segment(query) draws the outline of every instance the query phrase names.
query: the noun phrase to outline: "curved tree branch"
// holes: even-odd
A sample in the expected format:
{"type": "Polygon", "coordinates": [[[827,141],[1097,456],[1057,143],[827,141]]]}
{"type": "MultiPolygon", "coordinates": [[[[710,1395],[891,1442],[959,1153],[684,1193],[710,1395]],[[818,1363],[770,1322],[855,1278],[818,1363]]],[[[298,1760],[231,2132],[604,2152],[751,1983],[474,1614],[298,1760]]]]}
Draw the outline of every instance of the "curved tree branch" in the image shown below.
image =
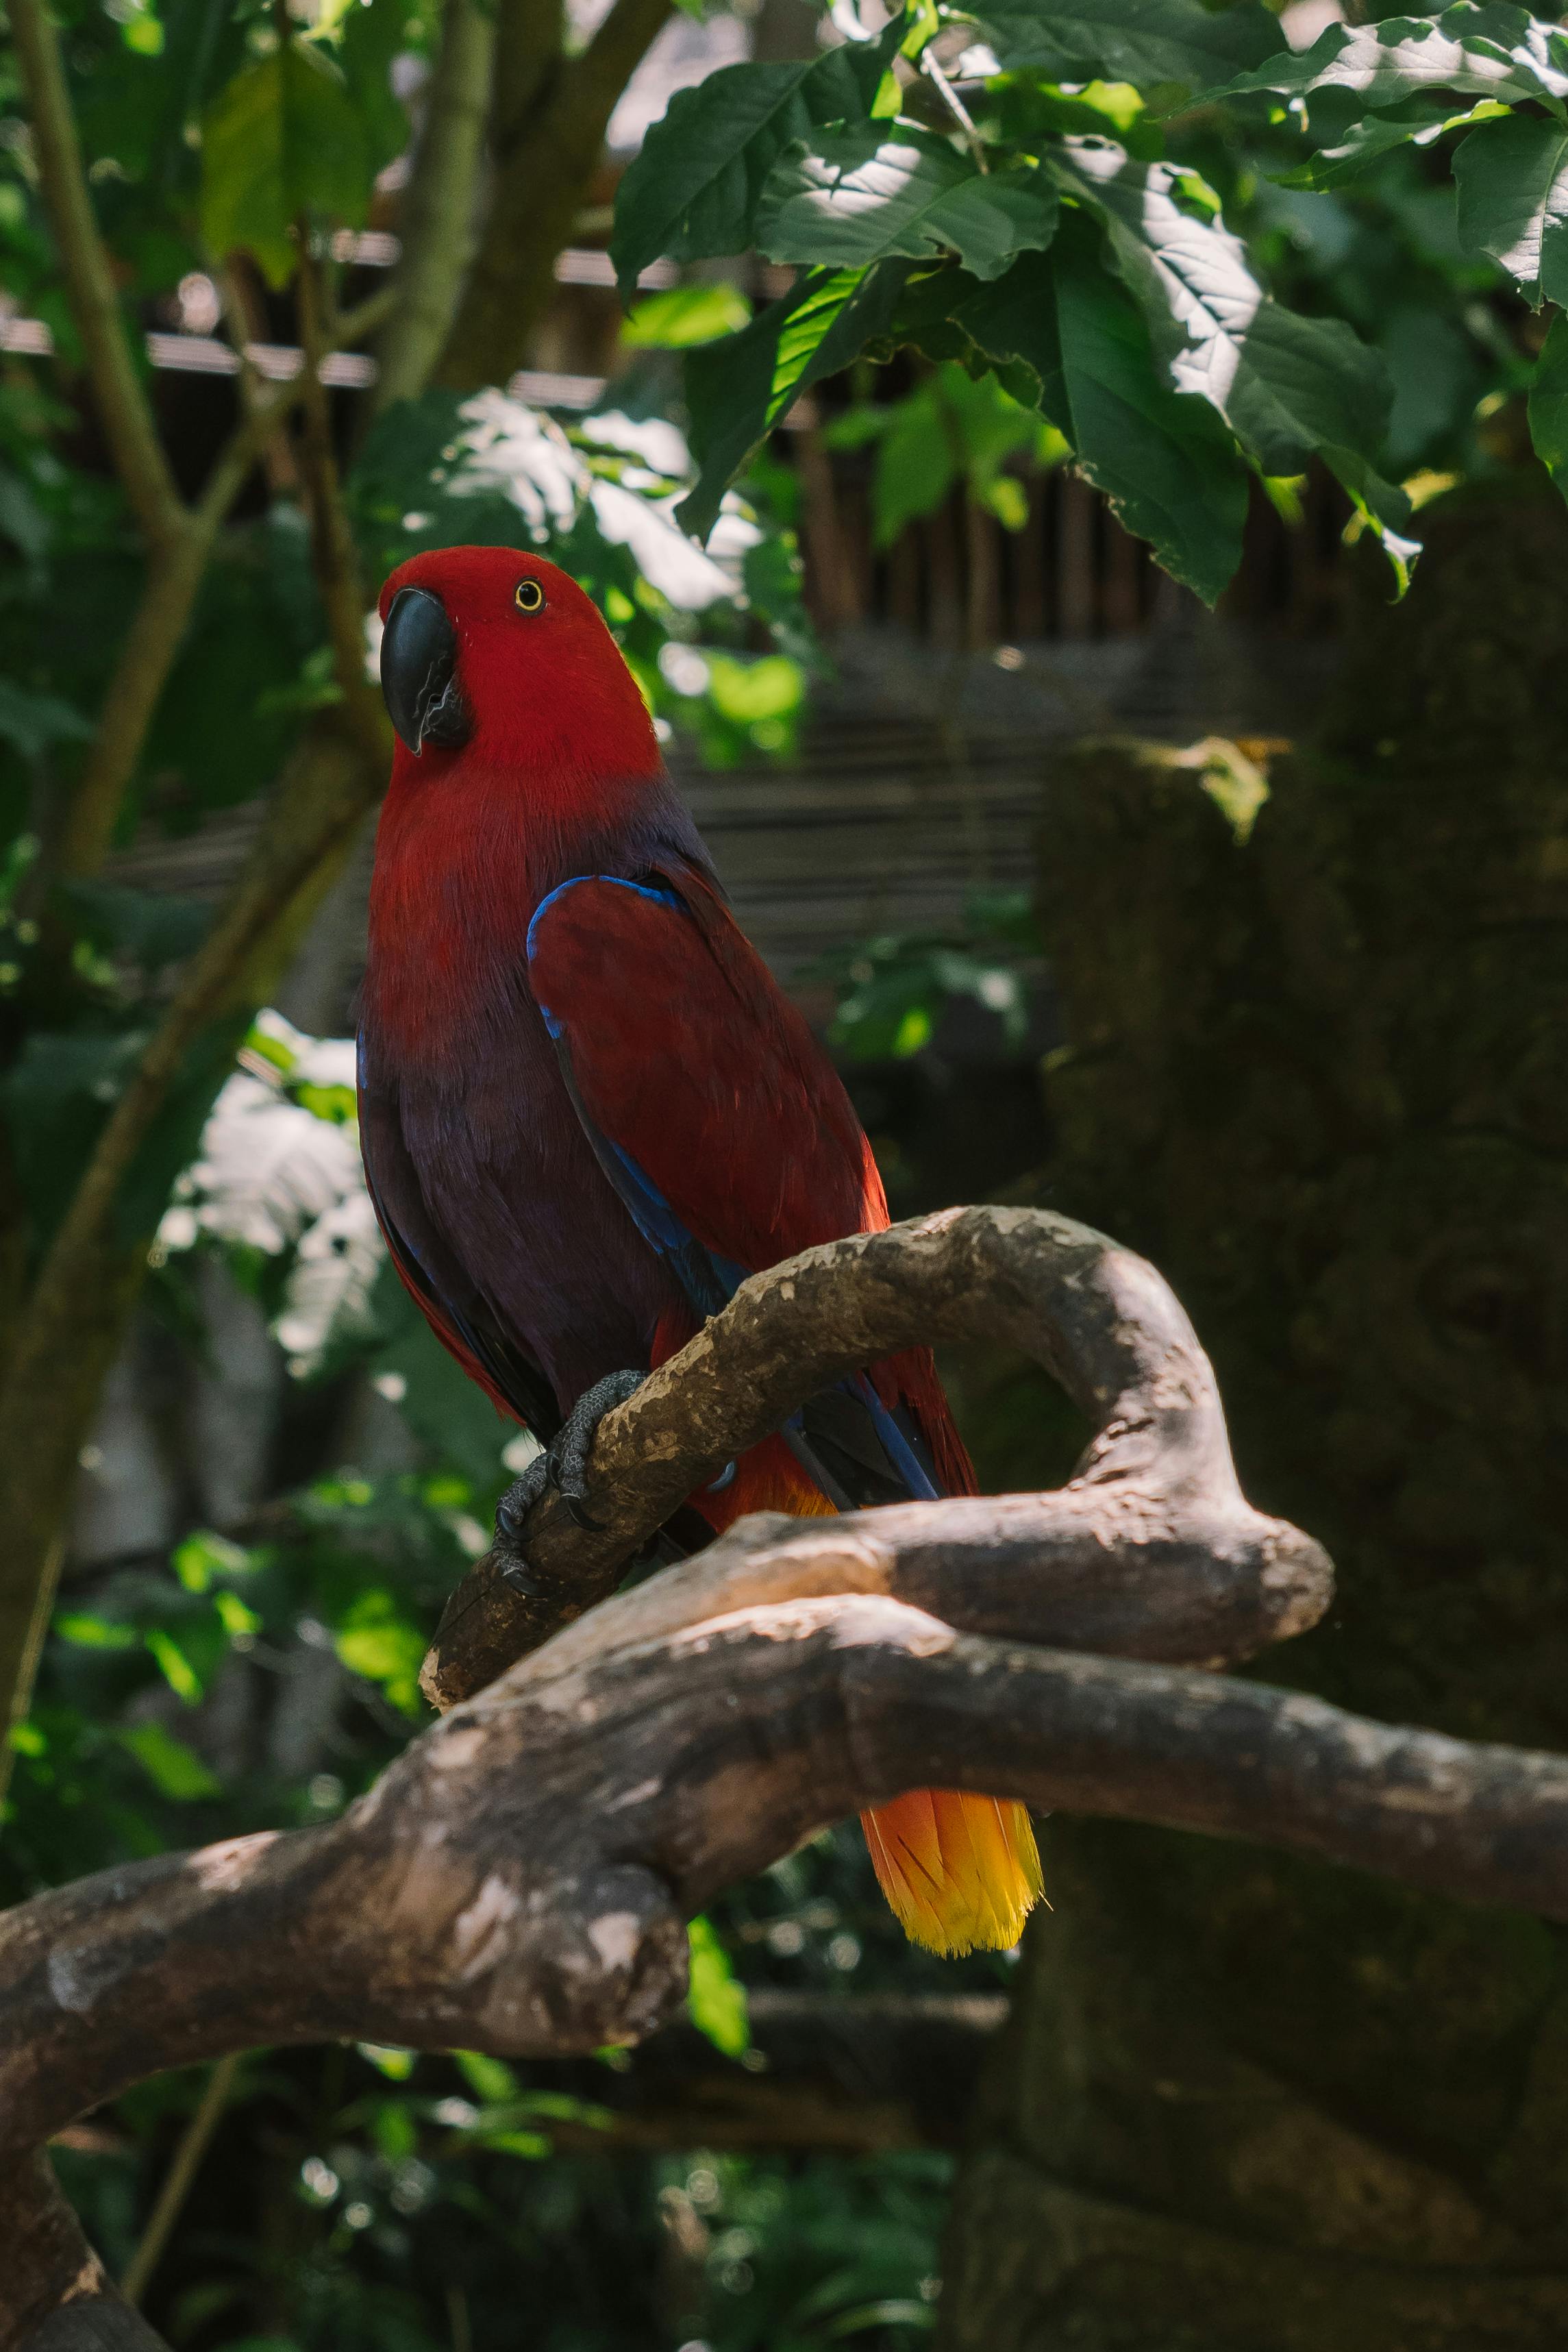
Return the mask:
{"type": "MultiPolygon", "coordinates": [[[[940,1592],[945,1614],[971,1631],[1008,1630],[1018,1580],[1056,1596],[1056,1616],[1035,1619],[1040,1637],[1170,1661],[1230,1661],[1304,1628],[1327,1602],[1329,1568],[1318,1548],[1296,1530],[1252,1511],[1239,1491],[1213,1372],[1178,1302],[1147,1263],[1080,1223],[1036,1211],[980,1207],[954,1210],[813,1249],[747,1282],[728,1307],[601,1425],[591,1460],[589,1509],[604,1532],[583,1531],[553,1495],[535,1507],[522,1538],[537,1598],[525,1599],[502,1580],[505,1558],[492,1550],[449,1601],[422,1677],[428,1698],[442,1708],[465,1697],[615,1588],[630,1558],[675,1507],[821,1387],[914,1343],[991,1337],[1030,1352],[1058,1378],[1097,1430],[1071,1483],[1059,1493],[912,1505],[809,1522],[780,1521],[772,1545],[748,1548],[747,1598],[763,1597],[764,1562],[779,1561],[789,1591],[888,1591],[925,1607],[940,1592]],[[960,1596],[949,1580],[961,1559],[968,1580],[960,1596]]],[[[667,1612],[690,1570],[660,1578],[643,1605],[667,1612]]]]}
{"type": "MultiPolygon", "coordinates": [[[[673,2013],[685,1989],[685,1919],[725,1885],[777,1859],[824,1823],[919,1785],[965,1786],[1055,1808],[1262,1840],[1446,1893],[1568,1919],[1568,1760],[1373,1723],[1305,1696],[1155,1660],[1236,1654],[1311,1622],[1327,1602],[1329,1566],[1310,1538],[1250,1511],[1237,1488],[1211,1372],[1176,1303],[1149,1266],[1085,1229],[1033,1212],[964,1211],[810,1253],[754,1283],[602,1431],[593,1499],[619,1512],[619,1535],[596,1539],[611,1559],[706,1466],[776,1422],[821,1380],[931,1329],[992,1329],[1032,1346],[1096,1419],[1098,1435],[1061,1494],[915,1506],[805,1527],[753,1517],[679,1570],[605,1601],[429,1730],[337,1822],[126,1866],[37,1898],[0,1918],[0,2168],[22,2235],[0,2289],[0,2352],[91,2342],[145,2346],[30,2164],[34,2149],[74,2117],[149,2074],[253,2045],[345,2037],[544,2057],[636,2039],[673,2013]],[[1115,1659],[1060,1647],[1089,1637],[1139,1654],[1115,1659]],[[75,2300],[91,2334],[61,2335],[75,2300]]],[[[570,1538],[542,1506],[536,1546],[563,1593],[570,1538]]]]}

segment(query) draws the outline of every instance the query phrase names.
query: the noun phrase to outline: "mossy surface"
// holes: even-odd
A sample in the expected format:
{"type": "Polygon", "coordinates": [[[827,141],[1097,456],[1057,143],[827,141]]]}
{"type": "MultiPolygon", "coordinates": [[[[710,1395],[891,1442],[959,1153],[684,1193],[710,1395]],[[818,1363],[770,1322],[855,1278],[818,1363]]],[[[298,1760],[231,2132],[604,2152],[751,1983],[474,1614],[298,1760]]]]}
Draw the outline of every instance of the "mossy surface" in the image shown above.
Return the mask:
{"type": "MultiPolygon", "coordinates": [[[[1337,1560],[1340,1597],[1326,1624],[1254,1668],[1376,1717],[1568,1749],[1568,514],[1553,502],[1450,503],[1405,607],[1366,613],[1346,688],[1314,745],[1274,764],[1269,799],[1241,841],[1196,772],[1147,744],[1089,744],[1050,778],[1040,894],[1070,1040],[1045,1075],[1059,1147],[1037,1195],[1143,1249],[1170,1278],[1216,1360],[1248,1493],[1317,1533],[1337,1560]]],[[[1016,2352],[1442,2352],[1568,2343],[1568,1945],[1536,1920],[1454,1906],[1324,1866],[1129,1826],[1061,1822],[1043,1840],[1051,1911],[1031,1931],[1016,2018],[984,2097],[977,2151],[959,2186],[942,2322],[948,2346],[1016,2352]]]]}

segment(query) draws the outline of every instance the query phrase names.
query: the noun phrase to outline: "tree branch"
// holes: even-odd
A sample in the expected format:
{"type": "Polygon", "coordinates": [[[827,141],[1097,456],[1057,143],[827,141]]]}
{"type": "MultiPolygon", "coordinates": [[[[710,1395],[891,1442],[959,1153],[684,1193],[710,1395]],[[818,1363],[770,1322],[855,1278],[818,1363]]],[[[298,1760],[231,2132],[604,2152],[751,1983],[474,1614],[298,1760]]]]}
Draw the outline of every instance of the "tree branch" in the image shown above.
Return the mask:
{"type": "Polygon", "coordinates": [[[440,52],[430,81],[423,121],[399,223],[402,249],[397,281],[399,306],[378,344],[379,374],[374,394],[374,414],[423,391],[449,331],[476,236],[476,194],[489,104],[496,41],[495,8],[474,0],[446,0],[440,52]]]}
{"type": "Polygon", "coordinates": [[[97,722],[94,741],[74,785],[52,861],[57,871],[78,877],[97,872],[111,845],[126,787],[139,763],[147,731],[175,660],[219,532],[263,449],[308,395],[322,357],[367,336],[390,311],[395,294],[388,288],[339,320],[334,335],[319,340],[313,366],[251,404],[217,458],[194,509],[181,509],[178,525],[152,554],[150,572],[124,641],[97,722]]]}
{"type": "Polygon", "coordinates": [[[308,224],[300,224],[301,260],[298,281],[298,311],[304,356],[301,468],[309,505],[312,563],[333,653],[334,674],[347,718],[370,767],[384,777],[392,758],[392,732],[381,696],[366,677],[364,621],[368,604],[332,444],[329,397],[319,373],[329,344],[322,263],[309,251],[308,224]]]}
{"type": "Polygon", "coordinates": [[[93,212],[57,33],[42,0],[14,0],[9,14],[21,77],[30,110],[40,183],[59,252],[69,299],[105,432],[122,483],[150,548],[156,549],[179,535],[186,513],[162,448],[123,322],[110,262],[93,212]]]}
{"type": "Polygon", "coordinates": [[[1250,1512],[1237,1490],[1211,1374],[1180,1309],[1150,1267],[1082,1227],[1030,1212],[965,1211],[811,1253],[753,1284],[604,1432],[593,1499],[619,1490],[641,1405],[648,1484],[689,1484],[691,1465],[779,1414],[828,1374],[882,1353],[910,1319],[901,1288],[951,1329],[977,1324],[1034,1346],[1099,1425],[1080,1473],[1061,1496],[948,1501],[805,1528],[753,1517],[680,1569],[606,1601],[420,1738],[338,1822],[113,1869],[0,1916],[0,2176],[16,2183],[21,2252],[0,2280],[0,2347],[46,2352],[45,2312],[76,2294],[111,2343],[123,2317],[26,2164],[53,2132],[148,2074],[254,2046],[347,2037],[543,2058],[637,2039],[674,2013],[685,1992],[685,1919],[727,1885],[769,1864],[827,1822],[922,1784],[983,1790],[1041,1806],[1264,1841],[1448,1895],[1568,1919],[1568,1759],[1374,1723],[1303,1695],[1147,1659],[1202,1641],[1218,1654],[1312,1622],[1328,1598],[1328,1563],[1306,1537],[1250,1512]],[[1117,1660],[1050,1645],[1090,1636],[1146,1654],[1117,1660]],[[744,1360],[762,1392],[757,1403],[726,1393],[744,1360]]]}
{"type": "Polygon", "coordinates": [[[0,1386],[0,1522],[7,1535],[0,1563],[0,1691],[16,1688],[55,1538],[74,1482],[77,1458],[101,1384],[143,1276],[147,1237],[117,1234],[114,1211],[121,1185],[162,1112],[193,1045],[214,1022],[259,999],[275,976],[275,964],[329,884],[356,827],[382,789],[385,769],[371,764],[336,709],[319,715],[294,753],[277,791],[271,813],[207,939],[186,966],[149,1045],[110,1118],[32,1288],[0,1386]]]}
{"type": "MultiPolygon", "coordinates": [[[[988,1790],[1043,1807],[1262,1840],[1448,1894],[1568,1919],[1568,1759],[1376,1724],[1300,1694],[1187,1669],[1115,1661],[959,1633],[930,1613],[878,1596],[838,1595],[728,1610],[715,1564],[716,1610],[653,1642],[627,1641],[638,1596],[604,1603],[591,1643],[564,1637],[422,1737],[338,1822],[124,1866],[23,1905],[0,1920],[0,2157],[10,2160],[145,2074],[243,2047],[354,2036],[428,2049],[470,2046],[523,2057],[574,2053],[640,2037],[674,2011],[685,1991],[685,1920],[726,1885],[768,1865],[826,1822],[925,1782],[988,1790]]],[[[1019,1586],[1016,1616],[1026,1632],[1038,1613],[1019,1586]]]]}
{"type": "MultiPolygon", "coordinates": [[[[824,1385],[916,1341],[998,1338],[1031,1354],[1059,1379],[1097,1429],[1073,1482],[1061,1493],[898,1507],[821,1520],[779,1522],[776,1540],[750,1547],[740,1598],[763,1598],[782,1574],[789,1591],[892,1591],[923,1607],[962,1556],[968,1580],[953,1621],[977,1632],[1004,1628],[1017,1579],[1059,1595],[1061,1613],[1040,1634],[1132,1655],[1202,1662],[1241,1657],[1312,1622],[1327,1601],[1328,1563],[1306,1537],[1250,1509],[1238,1488],[1213,1373],[1180,1307],[1153,1267],[1086,1227],[1035,1211],[969,1207],[825,1245],[750,1279],[727,1307],[601,1425],[590,1464],[589,1511],[603,1532],[580,1529],[553,1494],[534,1508],[522,1538],[536,1598],[525,1599],[502,1580],[505,1559],[493,1550],[466,1576],[447,1604],[422,1678],[427,1697],[442,1708],[467,1696],[616,1587],[631,1557],[677,1506],[824,1385]]],[[[683,1568],[646,1587],[646,1606],[663,1611],[694,1571],[683,1568]]]]}
{"type": "Polygon", "coordinates": [[[498,157],[494,197],[473,268],[436,373],[440,381],[465,389],[506,382],[525,359],[532,331],[553,293],[553,269],[599,160],[611,114],[632,72],[672,12],[672,0],[616,0],[584,51],[534,83],[535,100],[514,125],[503,126],[509,142],[498,157]]]}

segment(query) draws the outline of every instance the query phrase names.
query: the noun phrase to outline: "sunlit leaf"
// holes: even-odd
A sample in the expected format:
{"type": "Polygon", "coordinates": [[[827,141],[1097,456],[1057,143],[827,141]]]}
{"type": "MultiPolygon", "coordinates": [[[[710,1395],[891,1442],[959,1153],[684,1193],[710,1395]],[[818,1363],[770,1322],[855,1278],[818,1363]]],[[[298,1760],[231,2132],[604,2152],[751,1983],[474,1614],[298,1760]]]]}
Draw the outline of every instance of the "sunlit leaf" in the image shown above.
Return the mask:
{"type": "Polygon", "coordinates": [[[894,261],[871,270],[817,271],[762,313],[742,333],[688,353],[685,372],[693,453],[700,467],[698,482],[677,511],[684,528],[705,539],[717,517],[725,491],[800,392],[852,362],[866,342],[887,329],[907,266],[894,261]]]}
{"type": "Polygon", "coordinates": [[[686,349],[741,331],[750,322],[751,306],[738,289],[727,282],[674,287],[638,299],[622,327],[622,341],[630,348],[686,349]]]}
{"type": "Polygon", "coordinates": [[[831,131],[791,147],[774,167],[757,209],[756,237],[759,248],[773,260],[837,267],[862,267],[889,257],[937,258],[952,251],[978,279],[995,278],[1019,250],[1043,248],[1054,234],[1059,206],[1051,183],[1027,167],[980,173],[972,159],[944,141],[904,124],[885,135],[873,127],[831,131]]]}
{"type": "Polygon", "coordinates": [[[882,43],[841,46],[803,62],[737,64],[712,72],[694,88],[676,91],[619,184],[612,251],[623,295],[630,292],[641,269],[663,254],[682,261],[742,251],[751,242],[753,212],[773,163],[787,147],[819,125],[868,118],[887,61],[882,43]]]}
{"type": "Polygon", "coordinates": [[[700,1914],[688,1924],[689,1973],[687,2009],[694,2024],[725,2054],[738,2059],[750,2046],[750,2031],[745,1988],[735,1977],[723,1946],[710,1921],[700,1914]]]}
{"type": "Polygon", "coordinates": [[[1545,118],[1511,115],[1472,130],[1454,153],[1453,170],[1458,190],[1458,226],[1462,244],[1500,262],[1531,302],[1568,300],[1568,123],[1545,118]]]}

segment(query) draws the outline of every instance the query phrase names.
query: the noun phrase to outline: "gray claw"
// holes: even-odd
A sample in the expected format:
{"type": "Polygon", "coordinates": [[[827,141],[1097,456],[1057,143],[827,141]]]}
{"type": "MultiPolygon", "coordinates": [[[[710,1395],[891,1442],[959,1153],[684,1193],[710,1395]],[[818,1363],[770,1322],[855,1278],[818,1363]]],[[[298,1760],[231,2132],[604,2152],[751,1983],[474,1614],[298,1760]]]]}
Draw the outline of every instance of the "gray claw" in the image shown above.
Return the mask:
{"type": "Polygon", "coordinates": [[[532,1582],[519,1551],[521,1531],[530,1510],[549,1486],[556,1488],[575,1525],[596,1532],[601,1525],[585,1511],[587,1463],[598,1424],[608,1412],[627,1401],[643,1383],[647,1375],[629,1370],[607,1375],[580,1397],[548,1450],[535,1458],[499,1500],[496,1517],[497,1543],[517,1556],[501,1570],[503,1580],[526,1597],[536,1597],[538,1588],[532,1582]]]}

